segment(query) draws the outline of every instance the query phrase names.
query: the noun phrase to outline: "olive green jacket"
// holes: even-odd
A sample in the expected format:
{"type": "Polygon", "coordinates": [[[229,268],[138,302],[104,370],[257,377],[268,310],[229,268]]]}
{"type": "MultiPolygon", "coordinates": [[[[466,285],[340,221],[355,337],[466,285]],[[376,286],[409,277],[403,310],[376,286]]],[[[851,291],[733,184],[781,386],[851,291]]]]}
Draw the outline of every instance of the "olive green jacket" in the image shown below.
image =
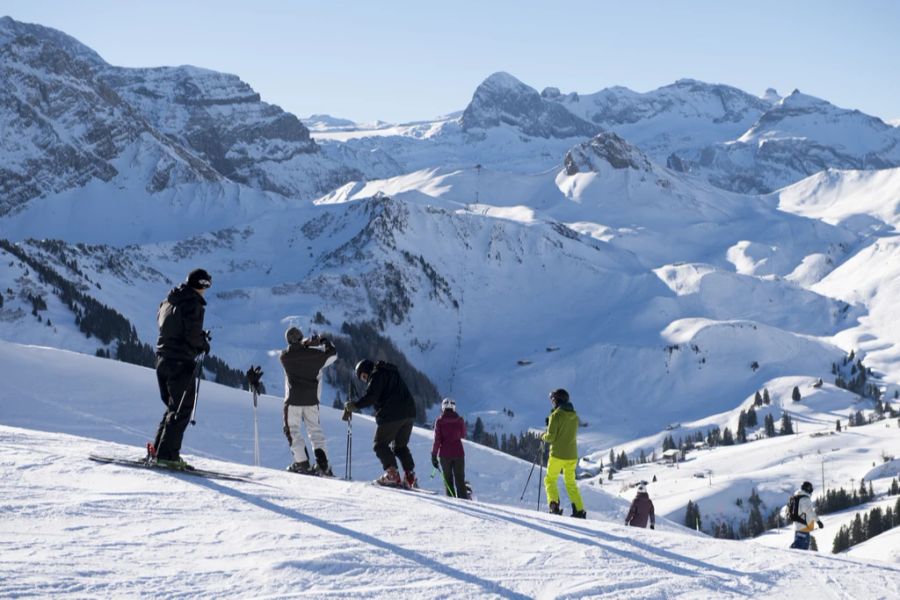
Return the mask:
{"type": "Polygon", "coordinates": [[[579,426],[579,420],[573,406],[569,401],[560,405],[550,413],[547,430],[542,436],[542,440],[550,444],[550,455],[560,459],[569,460],[578,458],[577,449],[577,430],[579,426]]]}

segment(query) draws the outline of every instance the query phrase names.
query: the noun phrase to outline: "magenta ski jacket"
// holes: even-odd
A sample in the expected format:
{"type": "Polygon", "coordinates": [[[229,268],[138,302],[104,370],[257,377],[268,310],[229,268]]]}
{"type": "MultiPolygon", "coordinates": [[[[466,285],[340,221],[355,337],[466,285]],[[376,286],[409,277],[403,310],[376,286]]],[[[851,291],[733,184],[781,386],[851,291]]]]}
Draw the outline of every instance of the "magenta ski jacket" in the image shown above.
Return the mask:
{"type": "Polygon", "coordinates": [[[434,441],[432,454],[447,458],[459,458],[464,457],[464,450],[462,441],[466,436],[466,424],[462,417],[452,410],[447,410],[435,421],[434,432],[434,441]]]}

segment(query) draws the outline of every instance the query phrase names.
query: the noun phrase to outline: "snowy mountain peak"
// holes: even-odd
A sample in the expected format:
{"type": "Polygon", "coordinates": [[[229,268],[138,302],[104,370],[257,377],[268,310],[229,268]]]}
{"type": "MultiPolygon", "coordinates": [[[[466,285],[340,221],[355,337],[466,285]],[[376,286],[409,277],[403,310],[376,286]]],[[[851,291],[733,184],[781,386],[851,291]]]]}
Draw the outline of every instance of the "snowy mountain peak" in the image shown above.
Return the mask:
{"type": "Polygon", "coordinates": [[[779,95],[776,89],[772,88],[767,88],[763,95],[762,94],[762,99],[773,104],[779,103],[782,99],[782,96],[779,95]]]}
{"type": "Polygon", "coordinates": [[[499,72],[491,75],[478,86],[470,103],[465,110],[461,119],[462,130],[469,131],[476,129],[489,129],[505,125],[519,129],[523,134],[534,137],[549,138],[589,137],[597,133],[600,128],[576,116],[558,103],[545,99],[534,89],[505,72],[499,72]]]}
{"type": "Polygon", "coordinates": [[[615,169],[630,169],[638,171],[649,172],[653,169],[649,159],[637,148],[633,146],[616,134],[611,132],[604,132],[568,151],[564,160],[566,174],[570,176],[580,172],[599,172],[604,168],[611,167],[615,169]]]}
{"type": "Polygon", "coordinates": [[[8,16],[0,18],[0,48],[18,40],[22,43],[32,44],[34,41],[28,41],[29,36],[33,40],[38,40],[49,43],[64,50],[69,55],[93,65],[104,65],[105,61],[94,51],[72,37],[58,30],[36,24],[26,23],[17,21],[8,16]]]}

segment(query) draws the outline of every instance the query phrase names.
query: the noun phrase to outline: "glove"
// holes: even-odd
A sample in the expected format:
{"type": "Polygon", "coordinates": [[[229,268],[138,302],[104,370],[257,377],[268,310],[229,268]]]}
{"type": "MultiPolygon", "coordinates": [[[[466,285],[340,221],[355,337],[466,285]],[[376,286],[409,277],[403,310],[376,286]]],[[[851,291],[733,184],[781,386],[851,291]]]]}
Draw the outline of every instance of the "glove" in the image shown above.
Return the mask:
{"type": "Polygon", "coordinates": [[[350,401],[345,404],[343,413],[341,417],[343,421],[349,421],[352,417],[352,413],[357,410],[356,404],[350,401]]]}
{"type": "Polygon", "coordinates": [[[260,384],[263,373],[261,370],[261,366],[257,366],[255,367],[251,365],[246,374],[247,379],[251,389],[258,389],[260,384]]]}
{"type": "Polygon", "coordinates": [[[817,524],[820,529],[825,527],[821,520],[817,520],[817,524]]]}
{"type": "Polygon", "coordinates": [[[438,458],[436,454],[432,454],[431,457],[431,461],[434,468],[440,468],[439,462],[438,458]]]}
{"type": "Polygon", "coordinates": [[[291,444],[292,446],[292,437],[289,426],[286,423],[283,428],[283,432],[290,446],[291,444]]]}
{"type": "Polygon", "coordinates": [[[650,527],[651,530],[654,530],[655,529],[655,525],[651,524],[650,527]]]}

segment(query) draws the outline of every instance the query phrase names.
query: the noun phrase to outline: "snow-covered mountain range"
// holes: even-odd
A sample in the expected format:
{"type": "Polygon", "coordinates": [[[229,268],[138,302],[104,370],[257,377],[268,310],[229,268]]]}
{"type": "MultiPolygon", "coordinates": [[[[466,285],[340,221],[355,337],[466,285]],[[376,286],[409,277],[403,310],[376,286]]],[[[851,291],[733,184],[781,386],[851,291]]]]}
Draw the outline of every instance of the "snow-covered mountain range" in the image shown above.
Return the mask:
{"type": "MultiPolygon", "coordinates": [[[[900,314],[895,305],[900,255],[896,208],[900,202],[900,130],[873,117],[802,94],[755,96],[732,87],[684,79],[645,94],[617,87],[590,94],[539,91],[502,72],[487,77],[463,111],[427,122],[363,125],[319,114],[305,123],[264,100],[238,77],[191,66],[132,69],[112,66],[63,32],[0,18],[0,163],[0,340],[114,356],[122,338],[101,338],[83,327],[89,304],[113,308],[142,343],[155,342],[155,309],[167,290],[198,265],[214,274],[206,323],[214,330],[213,352],[233,367],[263,364],[269,389],[278,394],[282,385],[276,353],[287,325],[338,334],[343,323],[371,322],[473,420],[480,417],[489,431],[513,436],[544,423],[549,389],[566,387],[585,424],[579,437],[586,470],[614,447],[633,453],[659,451],[668,425],[733,426],[734,414],[759,389],[783,390],[785,382],[836,381],[835,366],[852,350],[870,370],[870,387],[892,402],[900,388],[900,314]]],[[[821,424],[852,409],[874,410],[872,400],[827,387],[830,395],[811,420],[821,424]]],[[[744,490],[754,476],[746,473],[709,494],[728,516],[722,500],[744,490]]],[[[674,490],[668,512],[677,519],[685,499],[674,490]]],[[[861,463],[844,469],[862,478],[872,468],[861,463]]],[[[807,466],[778,476],[813,477],[807,466]]],[[[773,484],[767,503],[784,492],[773,484]]]]}

